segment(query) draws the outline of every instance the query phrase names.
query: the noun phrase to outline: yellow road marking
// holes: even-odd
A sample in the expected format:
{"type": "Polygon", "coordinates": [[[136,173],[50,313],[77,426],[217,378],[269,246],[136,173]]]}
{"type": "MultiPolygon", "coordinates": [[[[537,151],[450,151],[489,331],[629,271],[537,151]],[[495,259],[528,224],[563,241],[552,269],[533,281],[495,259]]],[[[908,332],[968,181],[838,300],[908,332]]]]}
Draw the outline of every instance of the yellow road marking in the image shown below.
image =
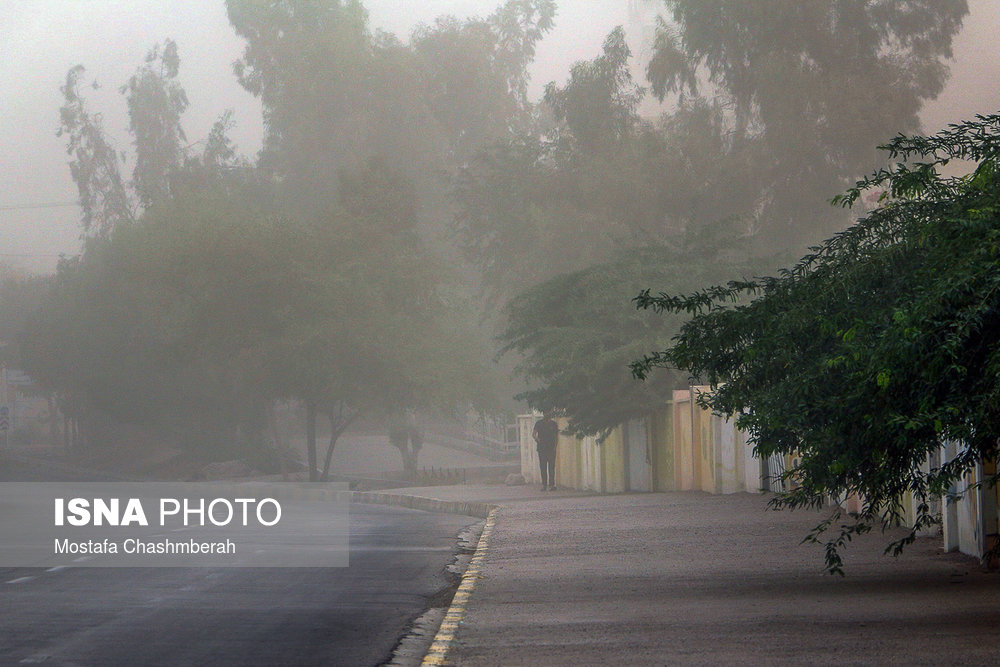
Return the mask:
{"type": "Polygon", "coordinates": [[[422,662],[424,667],[433,667],[447,664],[447,653],[454,641],[459,627],[464,618],[466,606],[477,581],[480,577],[488,541],[495,524],[496,509],[492,509],[488,515],[475,552],[464,574],[450,606],[433,641],[422,662]]]}

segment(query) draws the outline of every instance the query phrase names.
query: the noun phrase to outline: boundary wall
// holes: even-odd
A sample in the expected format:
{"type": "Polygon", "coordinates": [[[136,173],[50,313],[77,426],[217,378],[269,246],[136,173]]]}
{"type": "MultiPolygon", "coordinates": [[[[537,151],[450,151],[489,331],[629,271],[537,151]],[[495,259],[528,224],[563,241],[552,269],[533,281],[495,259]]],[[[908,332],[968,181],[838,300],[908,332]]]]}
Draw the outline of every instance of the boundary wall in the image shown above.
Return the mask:
{"type": "MultiPolygon", "coordinates": [[[[559,437],[556,467],[557,486],[604,493],[640,491],[698,490],[716,494],[762,491],[769,488],[760,460],[755,457],[744,433],[735,428],[734,422],[712,414],[697,404],[697,396],[709,388],[700,386],[673,392],[672,398],[661,407],[640,418],[631,420],[614,428],[601,439],[594,437],[577,438],[563,434],[559,437]]],[[[519,415],[518,422],[522,475],[527,483],[538,484],[540,480],[537,452],[531,435],[534,424],[541,416],[536,413],[519,415]]],[[[560,427],[566,428],[566,419],[559,419],[560,427]]]]}

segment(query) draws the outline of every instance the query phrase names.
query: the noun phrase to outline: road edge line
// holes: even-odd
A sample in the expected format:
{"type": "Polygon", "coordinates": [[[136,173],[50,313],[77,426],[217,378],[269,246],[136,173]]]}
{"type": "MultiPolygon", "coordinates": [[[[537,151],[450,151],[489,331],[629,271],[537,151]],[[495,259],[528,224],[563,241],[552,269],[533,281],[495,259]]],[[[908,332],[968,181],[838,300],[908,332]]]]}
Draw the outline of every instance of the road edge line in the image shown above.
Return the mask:
{"type": "Polygon", "coordinates": [[[483,561],[500,506],[493,503],[453,501],[389,492],[343,491],[335,493],[337,498],[350,502],[401,507],[426,511],[458,514],[486,519],[476,549],[463,575],[450,605],[421,663],[422,667],[435,667],[447,664],[447,654],[454,642],[460,625],[464,619],[466,606],[477,581],[481,577],[483,561]]]}
{"type": "Polygon", "coordinates": [[[454,643],[459,627],[464,619],[466,606],[477,581],[480,577],[487,547],[496,519],[499,507],[493,505],[488,514],[476,550],[462,577],[460,584],[430,646],[421,663],[422,667],[434,667],[447,664],[447,653],[454,643]]]}

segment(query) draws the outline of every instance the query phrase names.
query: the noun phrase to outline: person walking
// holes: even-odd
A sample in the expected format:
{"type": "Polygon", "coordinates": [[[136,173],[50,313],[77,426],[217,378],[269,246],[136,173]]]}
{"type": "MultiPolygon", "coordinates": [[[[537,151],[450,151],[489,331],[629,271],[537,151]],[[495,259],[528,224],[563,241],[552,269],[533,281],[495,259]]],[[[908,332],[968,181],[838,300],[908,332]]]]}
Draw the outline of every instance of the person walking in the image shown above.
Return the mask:
{"type": "Polygon", "coordinates": [[[555,465],[559,427],[553,418],[550,410],[543,411],[543,417],[535,423],[532,433],[532,437],[535,441],[538,454],[542,485],[541,491],[555,490],[555,465]]]}

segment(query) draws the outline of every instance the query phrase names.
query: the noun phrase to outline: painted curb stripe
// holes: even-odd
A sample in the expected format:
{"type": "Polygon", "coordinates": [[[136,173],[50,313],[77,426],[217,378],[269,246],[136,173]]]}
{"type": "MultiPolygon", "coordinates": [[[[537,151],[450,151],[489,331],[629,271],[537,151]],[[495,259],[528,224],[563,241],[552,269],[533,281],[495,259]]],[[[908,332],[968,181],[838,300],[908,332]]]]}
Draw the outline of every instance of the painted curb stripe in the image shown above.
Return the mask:
{"type": "Polygon", "coordinates": [[[332,495],[338,501],[401,507],[426,511],[451,513],[483,518],[485,522],[477,547],[436,635],[421,664],[430,667],[447,665],[447,653],[454,641],[459,627],[464,618],[466,605],[477,581],[480,577],[488,541],[493,529],[499,507],[494,504],[478,502],[449,501],[417,496],[381,492],[359,491],[339,491],[332,495]]]}
{"type": "Polygon", "coordinates": [[[475,552],[464,574],[450,606],[433,641],[422,662],[423,666],[430,667],[447,665],[447,654],[455,640],[456,635],[465,615],[466,606],[477,581],[481,576],[483,563],[489,539],[495,524],[497,508],[493,508],[489,512],[475,552]]]}

